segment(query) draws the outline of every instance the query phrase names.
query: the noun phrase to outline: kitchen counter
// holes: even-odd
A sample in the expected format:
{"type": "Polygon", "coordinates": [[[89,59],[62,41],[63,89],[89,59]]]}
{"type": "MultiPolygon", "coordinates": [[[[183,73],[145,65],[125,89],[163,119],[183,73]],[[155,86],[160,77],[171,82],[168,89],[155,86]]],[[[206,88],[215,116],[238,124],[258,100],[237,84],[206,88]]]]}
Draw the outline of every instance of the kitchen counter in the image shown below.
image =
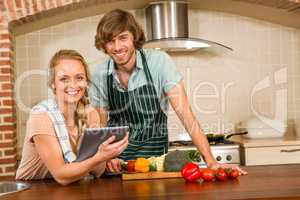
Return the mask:
{"type": "Polygon", "coordinates": [[[237,136],[230,138],[230,140],[235,142],[242,146],[243,147],[257,147],[280,146],[285,146],[296,145],[300,145],[300,137],[297,137],[293,135],[287,135],[287,136],[276,138],[266,138],[254,139],[248,138],[241,136],[237,136]]]}
{"type": "Polygon", "coordinates": [[[293,135],[288,135],[278,138],[271,138],[251,139],[241,136],[230,138],[230,140],[235,142],[240,145],[241,164],[249,166],[252,165],[266,165],[289,164],[300,164],[300,138],[293,135]]]}
{"type": "Polygon", "coordinates": [[[67,186],[61,186],[52,180],[44,181],[32,181],[28,182],[33,186],[30,189],[17,193],[4,196],[1,198],[12,200],[16,199],[29,200],[52,199],[58,200],[73,199],[71,200],[88,199],[92,200],[99,199],[126,199],[130,200],[139,199],[173,199],[171,200],[182,199],[188,200],[197,199],[252,199],[300,199],[300,165],[278,165],[276,166],[266,166],[244,167],[244,169],[248,171],[248,175],[239,177],[239,180],[229,180],[225,182],[210,182],[186,183],[182,178],[147,180],[123,181],[118,177],[106,178],[94,180],[83,180],[67,186]]]}

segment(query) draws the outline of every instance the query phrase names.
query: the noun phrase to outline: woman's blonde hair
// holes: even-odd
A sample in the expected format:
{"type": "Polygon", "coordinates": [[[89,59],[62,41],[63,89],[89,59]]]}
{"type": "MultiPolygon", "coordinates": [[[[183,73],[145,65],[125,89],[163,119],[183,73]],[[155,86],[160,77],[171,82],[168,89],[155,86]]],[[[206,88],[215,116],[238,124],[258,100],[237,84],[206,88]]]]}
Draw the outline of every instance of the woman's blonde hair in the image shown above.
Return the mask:
{"type": "Polygon", "coordinates": [[[120,9],[116,9],[109,12],[102,17],[97,27],[97,30],[95,38],[95,47],[99,50],[103,49],[106,53],[105,45],[108,41],[109,42],[116,36],[122,32],[127,31],[131,32],[133,35],[134,41],[134,45],[136,49],[141,48],[145,42],[145,35],[143,30],[136,20],[132,14],[126,11],[120,9]]]}
{"type": "MultiPolygon", "coordinates": [[[[66,59],[76,60],[79,61],[83,65],[86,76],[86,79],[89,86],[91,80],[90,78],[90,74],[88,68],[88,66],[85,60],[81,54],[74,50],[64,49],[60,50],[54,54],[50,61],[49,68],[49,78],[48,83],[49,87],[53,89],[55,94],[55,89],[53,88],[52,87],[54,83],[55,77],[55,68],[59,63],[61,60],[66,59]]],[[[85,106],[89,104],[87,87],[84,96],[79,100],[75,114],[75,122],[78,127],[79,135],[82,134],[87,125],[87,114],[85,110],[85,106]]]]}

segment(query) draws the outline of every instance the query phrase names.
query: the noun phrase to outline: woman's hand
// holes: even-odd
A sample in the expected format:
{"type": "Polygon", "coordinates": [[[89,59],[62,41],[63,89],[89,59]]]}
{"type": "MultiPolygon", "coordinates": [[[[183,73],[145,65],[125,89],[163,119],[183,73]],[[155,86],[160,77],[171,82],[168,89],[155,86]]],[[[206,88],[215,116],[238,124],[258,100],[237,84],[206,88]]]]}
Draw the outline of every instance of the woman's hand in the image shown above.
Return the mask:
{"type": "Polygon", "coordinates": [[[115,136],[113,136],[108,139],[99,146],[98,151],[95,155],[96,158],[99,159],[100,162],[105,162],[117,157],[120,154],[125,150],[128,144],[128,133],[126,133],[126,136],[121,140],[117,142],[113,143],[114,139],[115,141],[115,136]]]}

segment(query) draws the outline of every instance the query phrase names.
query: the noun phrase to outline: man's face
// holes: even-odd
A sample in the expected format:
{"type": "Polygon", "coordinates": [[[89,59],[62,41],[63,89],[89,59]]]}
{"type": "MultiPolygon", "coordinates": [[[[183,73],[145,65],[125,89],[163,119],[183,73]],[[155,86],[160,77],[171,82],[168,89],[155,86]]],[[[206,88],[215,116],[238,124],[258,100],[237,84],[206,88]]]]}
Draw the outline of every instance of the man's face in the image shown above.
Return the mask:
{"type": "Polygon", "coordinates": [[[123,66],[127,64],[134,59],[135,59],[135,54],[134,39],[132,33],[128,31],[124,31],[114,37],[111,41],[106,43],[105,48],[108,55],[111,56],[117,65],[121,65],[123,66]]]}

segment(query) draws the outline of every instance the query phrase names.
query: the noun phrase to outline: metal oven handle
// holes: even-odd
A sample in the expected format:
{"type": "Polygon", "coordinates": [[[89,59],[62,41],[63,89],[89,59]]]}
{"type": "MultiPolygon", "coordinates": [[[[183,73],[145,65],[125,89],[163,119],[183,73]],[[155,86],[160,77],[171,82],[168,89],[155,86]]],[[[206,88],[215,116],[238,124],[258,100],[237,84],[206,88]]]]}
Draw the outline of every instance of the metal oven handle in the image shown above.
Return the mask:
{"type": "Polygon", "coordinates": [[[282,152],[287,153],[296,152],[300,151],[299,147],[298,149],[288,149],[290,150],[283,149],[279,151],[281,152],[284,153],[282,152]]]}

